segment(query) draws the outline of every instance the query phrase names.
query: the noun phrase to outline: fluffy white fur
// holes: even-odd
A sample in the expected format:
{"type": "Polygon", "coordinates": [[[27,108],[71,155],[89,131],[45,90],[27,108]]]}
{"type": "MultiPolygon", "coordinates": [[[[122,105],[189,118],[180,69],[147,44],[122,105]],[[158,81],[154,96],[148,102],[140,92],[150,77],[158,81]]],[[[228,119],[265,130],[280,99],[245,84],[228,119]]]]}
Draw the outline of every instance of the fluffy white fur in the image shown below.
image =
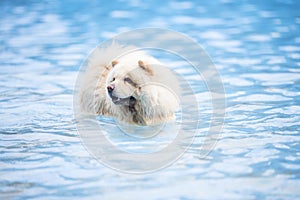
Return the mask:
{"type": "Polygon", "coordinates": [[[178,81],[172,72],[167,68],[162,65],[159,61],[143,52],[138,50],[133,46],[125,47],[114,43],[105,48],[96,48],[89,57],[87,64],[87,70],[84,72],[83,79],[80,89],[80,106],[82,111],[90,113],[111,116],[122,122],[141,125],[150,125],[157,124],[174,119],[174,112],[179,108],[177,96],[179,90],[178,81]],[[108,90],[108,86],[114,89],[109,94],[108,90]]]}

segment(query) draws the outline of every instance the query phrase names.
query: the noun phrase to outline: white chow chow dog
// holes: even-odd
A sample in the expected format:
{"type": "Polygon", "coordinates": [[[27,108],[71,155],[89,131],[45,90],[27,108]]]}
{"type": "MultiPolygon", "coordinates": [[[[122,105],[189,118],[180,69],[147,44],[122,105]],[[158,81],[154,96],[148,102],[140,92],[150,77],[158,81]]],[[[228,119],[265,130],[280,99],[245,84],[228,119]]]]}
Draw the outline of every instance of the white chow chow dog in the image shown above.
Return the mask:
{"type": "Polygon", "coordinates": [[[113,42],[110,46],[103,48],[96,48],[91,54],[87,62],[87,67],[84,73],[79,93],[81,111],[93,114],[97,114],[115,117],[119,121],[125,123],[141,125],[152,125],[159,124],[176,118],[174,114],[179,108],[178,98],[179,86],[178,81],[172,71],[162,65],[159,61],[134,47],[133,46],[125,47],[113,42]]]}

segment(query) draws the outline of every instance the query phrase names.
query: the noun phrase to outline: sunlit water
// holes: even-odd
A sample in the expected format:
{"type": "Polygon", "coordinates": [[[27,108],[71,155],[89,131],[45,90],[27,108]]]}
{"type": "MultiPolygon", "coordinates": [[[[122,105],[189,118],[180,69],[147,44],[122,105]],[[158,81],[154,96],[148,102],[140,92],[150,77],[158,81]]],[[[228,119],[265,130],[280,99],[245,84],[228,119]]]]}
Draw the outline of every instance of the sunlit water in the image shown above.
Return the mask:
{"type": "MultiPolygon", "coordinates": [[[[0,194],[1,199],[56,199],[60,197],[67,199],[199,199],[203,198],[224,199],[235,199],[274,198],[295,199],[300,197],[299,187],[300,183],[300,104],[300,30],[299,1],[260,1],[249,3],[236,3],[236,1],[183,2],[159,1],[117,1],[113,2],[83,1],[13,1],[4,0],[0,2],[0,76],[0,194]],[[223,80],[226,94],[226,116],[223,131],[216,146],[206,158],[200,158],[198,139],[179,160],[170,166],[155,173],[140,175],[122,174],[104,166],[92,157],[83,146],[77,133],[73,115],[72,99],[77,73],[82,62],[92,48],[101,42],[123,31],[154,26],[179,31],[191,37],[202,45],[210,55],[217,67],[223,80]]],[[[204,120],[199,129],[205,129],[210,123],[204,120]]],[[[210,112],[204,109],[203,119],[210,112]]],[[[124,140],[124,149],[128,143],[124,140]]]]}

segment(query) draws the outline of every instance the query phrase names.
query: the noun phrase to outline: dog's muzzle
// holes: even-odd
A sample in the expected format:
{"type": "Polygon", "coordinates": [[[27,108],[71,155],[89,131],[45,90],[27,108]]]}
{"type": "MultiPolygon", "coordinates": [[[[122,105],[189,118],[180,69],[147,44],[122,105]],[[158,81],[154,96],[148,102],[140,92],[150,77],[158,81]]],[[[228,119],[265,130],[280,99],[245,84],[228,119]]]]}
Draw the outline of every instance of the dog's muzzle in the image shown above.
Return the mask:
{"type": "Polygon", "coordinates": [[[114,85],[109,85],[108,87],[107,85],[107,90],[110,97],[111,98],[113,103],[117,105],[121,105],[132,106],[136,103],[136,99],[132,96],[130,96],[125,98],[121,98],[113,95],[114,85]]]}

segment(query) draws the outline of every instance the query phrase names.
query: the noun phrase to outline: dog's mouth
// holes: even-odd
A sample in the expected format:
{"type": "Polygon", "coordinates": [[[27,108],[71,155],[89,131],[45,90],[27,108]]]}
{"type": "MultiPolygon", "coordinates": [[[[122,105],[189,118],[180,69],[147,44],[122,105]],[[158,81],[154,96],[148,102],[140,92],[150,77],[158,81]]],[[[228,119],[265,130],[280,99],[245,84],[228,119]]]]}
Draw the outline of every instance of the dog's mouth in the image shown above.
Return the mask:
{"type": "Polygon", "coordinates": [[[120,105],[133,106],[136,102],[136,101],[135,97],[131,96],[124,98],[117,97],[113,95],[110,95],[110,99],[111,98],[113,103],[116,105],[120,105]]]}

